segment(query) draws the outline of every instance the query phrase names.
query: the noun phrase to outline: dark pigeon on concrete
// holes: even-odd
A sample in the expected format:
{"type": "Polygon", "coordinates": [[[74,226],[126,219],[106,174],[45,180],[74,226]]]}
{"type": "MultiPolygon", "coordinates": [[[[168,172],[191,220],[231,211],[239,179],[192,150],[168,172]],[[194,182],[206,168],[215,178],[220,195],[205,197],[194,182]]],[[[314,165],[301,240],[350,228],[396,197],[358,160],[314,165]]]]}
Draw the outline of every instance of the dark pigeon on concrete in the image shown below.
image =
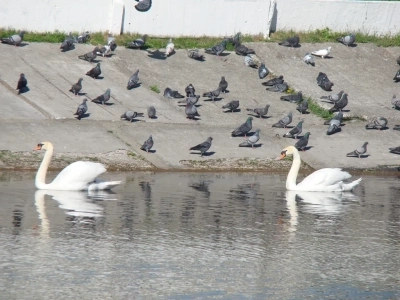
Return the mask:
{"type": "Polygon", "coordinates": [[[396,61],[398,65],[399,64],[400,66],[400,56],[399,56],[396,61]]]}
{"type": "Polygon", "coordinates": [[[273,127],[282,128],[286,128],[286,126],[290,124],[292,121],[292,112],[291,112],[286,116],[285,116],[280,120],[276,123],[271,126],[273,127]]]}
{"type": "Polygon", "coordinates": [[[20,76],[17,86],[16,90],[18,90],[18,94],[20,94],[20,93],[25,91],[27,86],[27,80],[24,74],[22,73],[21,72],[20,76]]]}
{"type": "Polygon", "coordinates": [[[389,152],[395,154],[400,154],[400,146],[396,147],[389,148],[389,152]]]}
{"type": "Polygon", "coordinates": [[[367,148],[368,142],[365,142],[361,147],[351,152],[346,154],[347,157],[356,157],[360,158],[367,152],[367,148]]]}
{"type": "Polygon", "coordinates": [[[340,124],[342,124],[343,118],[343,114],[342,112],[338,112],[333,118],[324,122],[324,125],[330,125],[330,122],[335,119],[340,121],[340,124]]]}
{"type": "Polygon", "coordinates": [[[343,93],[339,101],[335,102],[333,107],[329,110],[330,112],[337,111],[341,111],[347,106],[348,102],[348,95],[347,93],[343,93]]]}
{"type": "Polygon", "coordinates": [[[321,96],[320,99],[324,99],[333,103],[335,103],[339,101],[341,99],[344,92],[343,90],[338,93],[339,94],[334,94],[326,96],[321,96]]]}
{"type": "Polygon", "coordinates": [[[291,47],[298,47],[300,42],[299,36],[297,35],[294,36],[289,38],[279,43],[278,44],[282,46],[291,47]]]}
{"type": "Polygon", "coordinates": [[[220,95],[221,89],[219,86],[216,90],[208,92],[203,93],[203,97],[207,97],[213,101],[214,102],[216,98],[220,95]]]}
{"type": "Polygon", "coordinates": [[[142,38],[135,39],[134,41],[130,42],[125,46],[128,48],[137,49],[141,49],[145,45],[148,35],[146,34],[145,33],[142,37],[142,38]]]}
{"type": "Polygon", "coordinates": [[[195,95],[197,96],[192,96],[188,97],[184,100],[177,101],[179,102],[177,103],[182,103],[187,104],[185,103],[190,103],[194,105],[197,103],[200,97],[199,95],[195,95]]]}
{"type": "Polygon", "coordinates": [[[156,110],[154,106],[150,106],[147,110],[148,116],[150,119],[156,118],[156,110]]]}
{"type": "Polygon", "coordinates": [[[252,117],[248,117],[246,121],[246,122],[241,125],[231,133],[232,136],[236,136],[244,134],[246,138],[246,134],[249,133],[252,128],[252,122],[253,118],[252,117]]]}
{"type": "Polygon", "coordinates": [[[206,141],[190,148],[189,150],[193,150],[200,151],[201,155],[201,157],[210,149],[212,142],[213,138],[212,137],[208,137],[206,141]]]}
{"type": "Polygon", "coordinates": [[[111,90],[112,89],[108,88],[105,93],[99,96],[92,100],[92,102],[98,103],[104,105],[105,105],[106,102],[110,99],[111,95],[111,90]]]}
{"type": "Polygon", "coordinates": [[[127,89],[129,90],[136,86],[138,84],[139,80],[138,74],[139,72],[139,68],[130,78],[127,85],[127,89]]]}
{"type": "Polygon", "coordinates": [[[292,103],[297,103],[302,101],[302,92],[300,91],[296,94],[294,94],[282,96],[280,98],[281,100],[288,101],[292,103]]]}
{"type": "Polygon", "coordinates": [[[135,5],[135,9],[140,12],[146,12],[151,9],[152,4],[152,0],[134,0],[140,3],[135,5]]]}
{"type": "MultiPolygon", "coordinates": [[[[343,113],[341,112],[340,112],[336,115],[330,120],[328,124],[329,126],[327,131],[327,135],[331,135],[340,130],[340,128],[342,121],[343,117],[343,113]]],[[[324,125],[326,123],[325,121],[324,125]]]]}
{"type": "Polygon", "coordinates": [[[239,106],[239,100],[233,100],[231,101],[222,107],[223,109],[227,109],[232,112],[238,108],[239,106]]]}
{"type": "Polygon", "coordinates": [[[317,77],[317,82],[318,86],[320,86],[323,90],[327,91],[331,91],[331,90],[334,85],[329,79],[327,75],[325,73],[321,72],[319,72],[319,74],[317,77]]]}
{"type": "Polygon", "coordinates": [[[189,58],[191,58],[195,60],[202,61],[206,60],[205,59],[204,55],[201,54],[198,49],[189,49],[188,51],[187,49],[187,54],[189,58]]]}
{"type": "Polygon", "coordinates": [[[288,89],[288,85],[284,82],[282,83],[278,83],[272,86],[267,87],[266,90],[274,92],[280,92],[282,93],[287,91],[288,89]]]}
{"type": "Polygon", "coordinates": [[[185,92],[187,97],[194,96],[195,96],[195,90],[194,86],[191,83],[185,88],[185,92]]]}
{"type": "Polygon", "coordinates": [[[386,128],[388,123],[388,122],[387,118],[379,116],[380,117],[375,117],[364,127],[367,129],[376,129],[381,130],[386,128]]]}
{"type": "Polygon", "coordinates": [[[262,85],[267,86],[273,86],[277,84],[280,84],[284,83],[284,80],[282,75],[281,75],[278,77],[274,78],[262,83],[262,85]]]}
{"type": "Polygon", "coordinates": [[[147,152],[147,154],[152,147],[153,147],[154,143],[153,138],[152,140],[152,135],[150,135],[148,139],[144,142],[140,149],[147,152]]]}
{"type": "Polygon", "coordinates": [[[308,100],[305,100],[301,102],[296,108],[296,110],[298,110],[301,114],[305,114],[307,112],[308,108],[308,100]]]}
{"type": "Polygon", "coordinates": [[[76,95],[78,95],[82,88],[82,83],[83,79],[81,78],[79,78],[78,82],[73,85],[72,86],[70,90],[68,90],[76,95]]]}
{"type": "Polygon", "coordinates": [[[356,37],[354,33],[351,33],[351,34],[338,38],[337,41],[342,43],[343,44],[347,46],[351,46],[355,43],[356,37]]]}
{"type": "Polygon", "coordinates": [[[75,41],[70,32],[68,36],[65,38],[60,47],[63,53],[64,52],[71,50],[73,50],[75,47],[75,41]]]}
{"type": "Polygon", "coordinates": [[[86,75],[90,76],[91,77],[96,79],[100,76],[101,72],[100,63],[97,63],[96,67],[93,68],[86,73],[86,75]]]}
{"type": "Polygon", "coordinates": [[[89,31],[87,31],[85,32],[80,35],[75,39],[77,43],[85,43],[89,41],[91,37],[89,31]]]}
{"type": "Polygon", "coordinates": [[[267,115],[270,105],[268,104],[263,108],[248,108],[245,110],[253,112],[255,114],[260,118],[263,116],[267,115]]]}
{"type": "Polygon", "coordinates": [[[237,41],[234,45],[235,53],[239,55],[245,56],[249,54],[255,54],[255,52],[254,50],[247,47],[246,46],[241,44],[240,41],[237,41]]]}
{"type": "Polygon", "coordinates": [[[395,130],[400,131],[400,125],[394,125],[393,130],[395,130]]]}
{"type": "Polygon", "coordinates": [[[91,62],[95,59],[96,59],[97,56],[97,52],[101,51],[100,50],[100,48],[96,46],[93,51],[87,53],[83,55],[78,56],[79,59],[85,60],[91,62]]]}
{"type": "Polygon", "coordinates": [[[306,53],[306,54],[303,59],[303,61],[307,64],[312,65],[313,67],[315,66],[315,62],[313,56],[312,57],[311,53],[306,53]]]}
{"type": "Polygon", "coordinates": [[[265,63],[261,63],[260,67],[258,69],[258,74],[260,79],[264,79],[269,73],[269,70],[266,68],[265,63]]]}
{"type": "Polygon", "coordinates": [[[260,137],[259,132],[260,134],[260,129],[257,129],[253,135],[247,138],[247,140],[239,144],[239,147],[247,147],[251,146],[254,150],[254,145],[259,141],[260,137]]]}
{"type": "Polygon", "coordinates": [[[298,139],[298,135],[300,135],[302,131],[302,125],[304,121],[300,121],[297,125],[288,132],[283,135],[283,137],[286,137],[298,139]]]}
{"type": "Polygon", "coordinates": [[[396,108],[394,109],[400,110],[400,100],[397,100],[396,95],[393,95],[391,102],[392,106],[392,108],[396,108]]]}
{"type": "Polygon", "coordinates": [[[132,120],[138,117],[143,117],[144,115],[143,113],[139,113],[132,111],[127,111],[119,118],[124,119],[125,119],[131,122],[134,121],[132,120]]]}
{"type": "Polygon", "coordinates": [[[393,79],[395,82],[399,82],[400,80],[400,68],[396,73],[393,79]]]}
{"type": "Polygon", "coordinates": [[[223,93],[226,93],[226,90],[228,86],[228,82],[226,81],[224,76],[222,76],[220,81],[219,84],[220,91],[223,93]]]}
{"type": "Polygon", "coordinates": [[[310,132],[306,132],[303,137],[298,140],[294,146],[297,150],[305,151],[306,146],[307,147],[309,140],[310,132]]]}
{"type": "Polygon", "coordinates": [[[189,102],[188,101],[185,108],[185,112],[188,119],[196,120],[195,119],[196,116],[200,117],[200,116],[195,105],[189,102]]]}
{"type": "Polygon", "coordinates": [[[171,99],[176,98],[184,98],[183,94],[182,96],[178,91],[173,90],[168,87],[164,90],[164,94],[163,94],[165,98],[171,99]]]}
{"type": "Polygon", "coordinates": [[[214,54],[218,56],[224,51],[225,51],[226,47],[228,41],[225,38],[222,42],[217,44],[211,48],[207,48],[206,47],[205,52],[209,54],[214,54]]]}
{"type": "Polygon", "coordinates": [[[26,31],[22,31],[18,34],[16,34],[8,37],[2,38],[1,37],[1,42],[7,44],[11,45],[20,46],[23,40],[23,39],[25,32],[26,31]]]}
{"type": "Polygon", "coordinates": [[[80,120],[81,120],[81,119],[85,114],[86,113],[88,108],[86,103],[87,101],[87,99],[84,99],[82,103],[82,104],[79,105],[75,114],[73,114],[78,116],[77,119],[80,120]]]}

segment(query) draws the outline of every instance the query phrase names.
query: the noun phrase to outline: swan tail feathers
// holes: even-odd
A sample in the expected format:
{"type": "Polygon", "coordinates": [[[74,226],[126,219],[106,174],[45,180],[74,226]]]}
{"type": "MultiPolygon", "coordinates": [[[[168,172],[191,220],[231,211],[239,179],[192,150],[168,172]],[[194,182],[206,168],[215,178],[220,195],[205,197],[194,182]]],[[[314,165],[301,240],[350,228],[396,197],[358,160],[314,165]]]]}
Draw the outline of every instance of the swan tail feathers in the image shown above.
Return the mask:
{"type": "Polygon", "coordinates": [[[110,181],[106,182],[100,182],[91,184],[88,188],[89,191],[102,190],[109,190],[121,184],[123,182],[121,181],[110,181]]]}
{"type": "Polygon", "coordinates": [[[360,178],[356,180],[347,184],[343,184],[343,191],[350,191],[362,181],[362,178],[360,178]]]}

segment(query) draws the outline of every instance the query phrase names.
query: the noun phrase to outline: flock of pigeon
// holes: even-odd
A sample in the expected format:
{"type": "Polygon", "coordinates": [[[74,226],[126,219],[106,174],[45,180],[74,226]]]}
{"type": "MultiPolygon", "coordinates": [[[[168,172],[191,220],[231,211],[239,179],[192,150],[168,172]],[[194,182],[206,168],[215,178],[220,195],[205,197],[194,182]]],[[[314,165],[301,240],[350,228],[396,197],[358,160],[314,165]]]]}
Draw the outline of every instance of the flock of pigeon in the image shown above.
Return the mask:
{"type": "MultiPolygon", "coordinates": [[[[266,66],[256,54],[254,50],[247,47],[240,42],[241,36],[240,32],[230,38],[226,38],[213,47],[205,49],[205,53],[213,54],[221,58],[221,53],[226,50],[227,43],[233,44],[236,54],[244,56],[244,62],[246,66],[257,68],[260,79],[264,79],[270,72],[266,66]]],[[[343,109],[348,105],[348,94],[343,91],[320,98],[333,104],[330,112],[338,112],[332,119],[323,123],[328,126],[327,135],[333,134],[341,130],[343,118],[343,109]]],[[[243,136],[247,138],[239,147],[254,147],[260,139],[260,129],[256,130],[251,136],[247,137],[251,130],[253,117],[248,117],[247,121],[231,132],[231,136],[243,136]]],[[[196,120],[199,115],[196,104],[201,96],[195,94],[195,87],[190,83],[185,89],[186,97],[186,99],[177,102],[185,104],[185,113],[188,119],[196,120]]],[[[91,51],[77,57],[92,63],[98,55],[105,56],[109,55],[118,47],[113,36],[109,36],[107,44],[102,47],[97,46],[91,51]]],[[[282,136],[298,139],[294,146],[299,150],[305,150],[308,144],[310,132],[306,132],[303,136],[299,137],[302,132],[302,126],[304,121],[300,121],[296,126],[282,136]]],[[[308,100],[304,99],[301,90],[296,94],[282,95],[281,100],[297,104],[296,110],[303,114],[308,113],[308,100]]],[[[71,33],[67,36],[60,47],[63,52],[75,49],[75,43],[85,43],[90,40],[90,32],[85,32],[79,36],[72,36],[71,33]]],[[[289,88],[282,75],[261,83],[268,91],[285,93],[289,88]]],[[[331,47],[307,53],[302,60],[308,65],[315,66],[314,56],[325,58],[330,56],[331,47]]],[[[223,75],[217,89],[201,94],[214,102],[222,92],[227,92],[228,83],[223,75]]],[[[325,73],[320,72],[316,79],[318,85],[325,91],[330,91],[334,85],[325,73]]],[[[376,117],[366,125],[366,129],[385,129],[389,121],[384,117],[376,117]]],[[[17,35],[13,35],[7,38],[2,38],[0,42],[18,46],[23,42],[24,30],[17,35]]],[[[210,148],[213,140],[210,136],[205,142],[190,148],[190,150],[199,150],[202,157],[210,148]]],[[[140,49],[144,47],[148,36],[144,36],[127,44],[126,48],[140,49]]],[[[300,42],[299,36],[295,35],[279,43],[279,45],[289,47],[298,47],[300,42]]],[[[292,121],[292,112],[290,112],[271,127],[286,128],[292,121]]],[[[260,118],[267,115],[270,105],[263,107],[245,109],[260,118]]],[[[91,101],[103,105],[111,98],[111,89],[109,87],[104,93],[91,101]]],[[[88,109],[87,99],[84,99],[75,112],[78,120],[85,116],[88,109]]],[[[139,69],[128,79],[127,90],[137,87],[139,83],[139,69]]],[[[120,117],[131,122],[138,117],[143,117],[144,114],[133,111],[127,111],[120,117]]],[[[24,74],[20,74],[17,88],[18,94],[27,90],[27,80],[24,74]]],[[[186,51],[189,58],[202,61],[206,58],[200,53],[198,49],[191,49],[186,51]]],[[[347,154],[347,156],[362,157],[367,151],[368,142],[365,142],[362,147],[347,154]]],[[[164,97],[170,99],[185,97],[178,92],[168,87],[164,91],[164,97]]],[[[95,67],[89,70],[86,75],[96,79],[101,75],[101,66],[99,62],[95,67]]],[[[349,46],[353,45],[355,41],[355,34],[350,34],[337,40],[343,44],[349,46]]],[[[232,112],[238,111],[239,100],[234,100],[221,107],[232,112]]],[[[79,78],[78,82],[73,85],[69,91],[78,96],[81,90],[83,78],[79,78]]],[[[170,38],[163,54],[168,58],[174,51],[174,44],[170,38]]],[[[151,134],[140,149],[149,152],[154,144],[151,134]]],[[[149,118],[156,118],[156,110],[154,106],[149,106],[147,113],[149,118]]],[[[394,94],[392,101],[392,107],[400,110],[400,102],[394,94]]],[[[150,9],[141,7],[146,4],[151,6],[151,0],[141,0],[138,5],[142,9],[150,9]]],[[[400,154],[400,146],[388,149],[393,153],[400,154]]],[[[400,81],[400,69],[394,77],[395,82],[400,81]]],[[[396,125],[393,129],[400,130],[400,125],[396,125]]],[[[400,66],[400,56],[396,61],[400,66]]]]}

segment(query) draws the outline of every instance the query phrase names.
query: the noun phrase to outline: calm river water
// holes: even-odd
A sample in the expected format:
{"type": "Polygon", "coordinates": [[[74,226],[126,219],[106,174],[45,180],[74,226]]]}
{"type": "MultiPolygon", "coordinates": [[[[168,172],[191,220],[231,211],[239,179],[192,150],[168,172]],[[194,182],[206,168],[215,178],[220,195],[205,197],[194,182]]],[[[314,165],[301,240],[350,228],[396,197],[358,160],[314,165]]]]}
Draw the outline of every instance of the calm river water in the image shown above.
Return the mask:
{"type": "Polygon", "coordinates": [[[36,191],[34,184],[34,173],[2,172],[0,176],[0,299],[400,299],[400,178],[364,176],[362,184],[351,194],[305,193],[288,193],[285,189],[286,174],[214,173],[107,173],[105,178],[125,180],[124,185],[114,189],[114,193],[87,194],[82,192],[36,191]]]}

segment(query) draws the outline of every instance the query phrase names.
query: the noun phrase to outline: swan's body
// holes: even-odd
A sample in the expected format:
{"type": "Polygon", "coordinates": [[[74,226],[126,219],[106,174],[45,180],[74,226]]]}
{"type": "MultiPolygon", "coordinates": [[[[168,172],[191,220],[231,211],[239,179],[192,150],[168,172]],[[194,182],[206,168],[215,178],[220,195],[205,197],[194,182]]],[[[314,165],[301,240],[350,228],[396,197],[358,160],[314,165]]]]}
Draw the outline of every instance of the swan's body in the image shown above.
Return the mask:
{"type": "Polygon", "coordinates": [[[282,159],[288,155],[293,154],[293,161],[292,166],[288,174],[286,184],[286,189],[293,191],[304,191],[323,192],[327,192],[350,191],[361,182],[362,178],[361,178],[349,183],[344,183],[343,181],[352,177],[348,172],[343,171],[339,168],[326,168],[318,170],[309,175],[300,183],[296,184],[296,180],[301,163],[299,152],[294,146],[288,146],[281,153],[280,159],[282,159]]]}
{"type": "Polygon", "coordinates": [[[41,190],[67,190],[72,191],[87,190],[91,191],[96,190],[108,190],[122,183],[119,181],[103,182],[96,178],[107,170],[103,165],[104,164],[84,161],[78,161],[71,164],[62,170],[55,179],[51,183],[47,184],[45,182],[47,170],[53,154],[53,145],[49,142],[43,142],[34,150],[47,150],[35,178],[35,187],[41,190]]]}

